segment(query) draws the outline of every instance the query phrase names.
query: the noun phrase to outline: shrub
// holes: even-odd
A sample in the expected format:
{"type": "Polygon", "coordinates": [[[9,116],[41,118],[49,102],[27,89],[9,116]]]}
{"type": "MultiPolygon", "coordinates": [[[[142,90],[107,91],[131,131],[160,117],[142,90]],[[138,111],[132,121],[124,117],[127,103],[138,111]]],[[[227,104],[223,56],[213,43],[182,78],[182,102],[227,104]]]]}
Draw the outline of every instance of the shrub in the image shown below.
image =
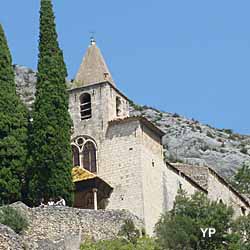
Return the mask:
{"type": "Polygon", "coordinates": [[[121,229],[119,233],[119,237],[120,236],[124,237],[127,241],[133,244],[136,244],[137,241],[140,236],[140,231],[137,229],[136,228],[133,221],[130,219],[126,220],[125,220],[123,225],[122,225],[121,229]]]}
{"type": "Polygon", "coordinates": [[[206,135],[211,138],[214,138],[214,135],[209,131],[207,131],[206,135]]]}
{"type": "Polygon", "coordinates": [[[121,239],[107,240],[105,240],[97,242],[86,242],[81,245],[81,250],[155,250],[157,246],[155,241],[151,238],[145,237],[141,237],[143,238],[138,239],[137,244],[135,245],[129,242],[127,242],[121,239]]]}
{"type": "Polygon", "coordinates": [[[172,116],[176,118],[180,117],[180,115],[176,113],[175,112],[172,116]]]}
{"type": "Polygon", "coordinates": [[[25,217],[22,216],[19,211],[9,206],[5,206],[0,209],[0,223],[5,225],[11,228],[12,229],[17,233],[19,233],[24,230],[28,227],[28,223],[25,217]]]}
{"type": "Polygon", "coordinates": [[[249,153],[248,152],[247,148],[243,147],[242,147],[240,151],[241,153],[245,154],[249,153]]]}
{"type": "Polygon", "coordinates": [[[232,134],[233,132],[233,130],[231,129],[223,129],[224,132],[228,134],[232,134]]]}

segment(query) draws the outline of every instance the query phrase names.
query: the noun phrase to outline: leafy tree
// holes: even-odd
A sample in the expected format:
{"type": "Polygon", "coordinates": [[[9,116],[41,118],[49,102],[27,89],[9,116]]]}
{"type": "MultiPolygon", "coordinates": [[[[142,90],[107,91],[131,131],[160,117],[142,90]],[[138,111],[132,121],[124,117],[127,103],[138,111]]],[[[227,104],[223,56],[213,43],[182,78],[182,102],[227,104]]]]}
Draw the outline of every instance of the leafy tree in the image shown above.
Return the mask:
{"type": "Polygon", "coordinates": [[[16,201],[22,199],[22,192],[24,184],[24,179],[26,166],[27,148],[27,141],[28,113],[25,107],[17,96],[16,91],[11,55],[9,50],[3,28],[0,23],[0,204],[8,204],[16,201]]]}
{"type": "Polygon", "coordinates": [[[185,193],[180,192],[176,199],[174,207],[171,211],[164,214],[156,226],[156,233],[159,245],[165,250],[187,250],[200,249],[204,250],[225,249],[232,241],[231,237],[228,233],[232,223],[233,210],[225,205],[217,202],[211,201],[210,202],[204,194],[196,192],[192,197],[187,197],[185,193]],[[201,228],[216,228],[216,233],[210,239],[207,234],[204,239],[201,228]]]}
{"type": "Polygon", "coordinates": [[[233,177],[231,182],[234,187],[238,190],[244,194],[250,194],[250,164],[246,162],[244,162],[241,168],[239,168],[237,172],[233,177]]]}
{"type": "Polygon", "coordinates": [[[72,189],[71,170],[72,162],[70,142],[70,130],[72,122],[68,110],[68,96],[66,82],[67,70],[64,62],[63,55],[58,43],[52,4],[51,0],[41,0],[40,19],[39,59],[38,64],[38,76],[36,97],[32,114],[33,120],[31,136],[32,163],[30,167],[29,186],[29,198],[33,204],[37,203],[40,198],[45,198],[63,196],[69,205],[72,200],[72,189]]]}

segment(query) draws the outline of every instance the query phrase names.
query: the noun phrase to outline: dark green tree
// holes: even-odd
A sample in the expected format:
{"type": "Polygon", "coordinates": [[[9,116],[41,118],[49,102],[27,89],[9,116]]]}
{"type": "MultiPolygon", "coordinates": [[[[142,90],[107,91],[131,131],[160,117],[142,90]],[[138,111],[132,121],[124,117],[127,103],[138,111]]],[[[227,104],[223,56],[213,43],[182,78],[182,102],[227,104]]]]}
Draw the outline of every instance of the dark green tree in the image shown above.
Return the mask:
{"type": "Polygon", "coordinates": [[[250,195],[250,163],[244,162],[233,177],[231,182],[234,187],[239,191],[244,194],[250,195]]]}
{"type": "Polygon", "coordinates": [[[228,232],[232,224],[233,210],[225,205],[214,201],[209,201],[205,195],[201,193],[196,193],[191,197],[187,197],[184,193],[180,193],[176,198],[174,207],[171,211],[164,214],[156,226],[156,233],[158,238],[158,242],[162,249],[169,250],[200,250],[229,249],[229,245],[232,244],[232,237],[228,232]],[[204,239],[201,229],[210,228],[216,228],[216,233],[209,238],[208,233],[204,239]]]}
{"type": "Polygon", "coordinates": [[[71,172],[72,162],[70,142],[70,133],[72,121],[68,112],[68,96],[66,82],[67,70],[64,62],[63,55],[58,43],[53,8],[51,0],[41,0],[40,19],[39,54],[38,69],[38,76],[36,97],[32,115],[33,120],[31,136],[31,142],[32,162],[29,173],[29,197],[32,204],[36,204],[41,197],[45,198],[63,196],[69,205],[72,199],[72,187],[71,172]]]}
{"type": "Polygon", "coordinates": [[[7,41],[2,27],[0,23],[0,204],[7,204],[22,199],[22,192],[24,184],[24,180],[26,167],[27,149],[27,138],[28,116],[28,112],[16,93],[16,89],[11,55],[7,43],[7,41]]]}

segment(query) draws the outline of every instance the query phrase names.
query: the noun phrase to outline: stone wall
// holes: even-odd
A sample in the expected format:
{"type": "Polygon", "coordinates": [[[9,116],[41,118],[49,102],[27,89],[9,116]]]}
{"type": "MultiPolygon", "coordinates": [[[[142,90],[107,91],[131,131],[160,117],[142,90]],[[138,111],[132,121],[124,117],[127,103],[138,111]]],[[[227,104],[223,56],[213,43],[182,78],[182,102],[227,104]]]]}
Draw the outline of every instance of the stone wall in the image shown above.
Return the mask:
{"type": "Polygon", "coordinates": [[[235,194],[229,187],[229,185],[226,185],[210,170],[209,172],[208,183],[208,198],[212,200],[220,201],[230,206],[234,209],[234,216],[237,217],[242,215],[244,214],[244,210],[247,215],[250,211],[250,210],[248,206],[246,206],[246,203],[241,200],[238,195],[235,194]]]}
{"type": "Polygon", "coordinates": [[[124,222],[124,220],[129,219],[133,220],[137,228],[142,229],[144,226],[141,220],[137,217],[125,210],[100,210],[96,211],[92,210],[86,210],[67,207],[30,208],[19,202],[12,205],[12,206],[18,209],[27,219],[29,223],[28,229],[19,237],[11,230],[2,226],[0,226],[0,250],[6,250],[9,248],[1,248],[3,246],[20,245],[20,248],[13,248],[13,250],[22,250],[22,239],[25,244],[27,250],[78,250],[81,242],[87,239],[98,240],[115,238],[124,222]]]}
{"type": "Polygon", "coordinates": [[[162,151],[162,147],[160,143],[160,137],[155,138],[156,134],[148,129],[146,126],[142,126],[142,131],[141,136],[142,140],[141,151],[141,164],[143,172],[143,194],[144,210],[145,224],[148,234],[152,235],[154,230],[155,224],[159,221],[160,216],[163,212],[163,192],[162,177],[164,164],[162,151]]]}
{"type": "Polygon", "coordinates": [[[0,224],[0,250],[24,250],[24,246],[22,238],[18,235],[11,229],[8,227],[4,225],[0,224]]]}
{"type": "Polygon", "coordinates": [[[100,165],[98,175],[100,176],[114,188],[112,195],[111,193],[110,202],[108,208],[117,209],[127,208],[127,209],[141,218],[144,218],[142,187],[142,177],[141,154],[141,138],[139,134],[139,121],[131,121],[129,122],[124,122],[116,124],[112,124],[109,128],[106,134],[106,140],[100,145],[99,158],[100,165]]]}
{"type": "Polygon", "coordinates": [[[188,180],[174,172],[169,166],[165,166],[163,174],[163,186],[164,206],[165,210],[170,210],[172,209],[174,204],[175,198],[180,188],[185,191],[189,195],[191,195],[200,190],[188,180]]]}

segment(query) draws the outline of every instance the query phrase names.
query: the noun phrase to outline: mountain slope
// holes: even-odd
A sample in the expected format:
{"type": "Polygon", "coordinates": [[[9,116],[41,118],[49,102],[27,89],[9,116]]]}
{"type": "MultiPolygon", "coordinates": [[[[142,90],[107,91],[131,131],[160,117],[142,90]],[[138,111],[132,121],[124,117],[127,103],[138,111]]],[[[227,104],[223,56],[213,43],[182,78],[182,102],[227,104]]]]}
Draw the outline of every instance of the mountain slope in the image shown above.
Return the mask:
{"type": "Polygon", "coordinates": [[[163,138],[163,143],[166,150],[165,154],[168,159],[173,162],[178,161],[192,164],[207,165],[213,168],[225,177],[231,176],[240,165],[245,161],[250,161],[250,136],[242,135],[233,133],[232,130],[228,129],[220,130],[198,122],[192,119],[188,119],[180,115],[165,112],[161,112],[155,109],[145,106],[141,107],[136,105],[131,105],[131,115],[142,115],[146,117],[165,132],[166,134],[163,138]]]}
{"type": "MultiPolygon", "coordinates": [[[[146,117],[166,133],[163,139],[163,143],[166,150],[165,155],[168,160],[174,162],[178,161],[192,164],[207,165],[211,167],[224,176],[227,177],[231,176],[240,165],[245,161],[250,161],[250,136],[237,134],[233,133],[230,129],[226,129],[222,130],[214,128],[208,125],[205,125],[195,120],[186,118],[177,114],[162,112],[156,109],[145,106],[139,106],[131,103],[131,115],[142,115],[146,117]]],[[[36,77],[36,73],[32,71],[32,70],[22,66],[15,66],[17,90],[23,100],[30,109],[34,100],[36,77]]]]}

